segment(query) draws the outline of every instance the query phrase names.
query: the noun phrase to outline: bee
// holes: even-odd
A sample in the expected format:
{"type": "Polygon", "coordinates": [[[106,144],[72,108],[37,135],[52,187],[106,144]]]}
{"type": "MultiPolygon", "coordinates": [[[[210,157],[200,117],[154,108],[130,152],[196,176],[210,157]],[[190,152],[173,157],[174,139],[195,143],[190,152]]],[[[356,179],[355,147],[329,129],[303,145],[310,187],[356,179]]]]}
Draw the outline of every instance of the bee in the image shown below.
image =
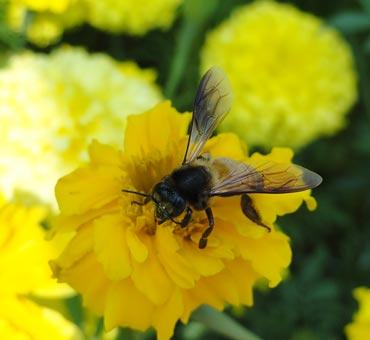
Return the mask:
{"type": "Polygon", "coordinates": [[[265,161],[258,164],[250,164],[223,157],[212,158],[210,154],[202,154],[203,147],[216,128],[222,121],[230,110],[233,98],[230,84],[224,72],[218,67],[212,67],[205,74],[201,80],[195,98],[189,135],[186,149],[182,164],[156,184],[155,184],[150,194],[123,189],[123,192],[135,194],[146,197],[143,202],[132,201],[133,204],[145,205],[151,201],[155,203],[155,219],[159,225],[169,220],[184,228],[189,224],[194,210],[204,210],[208,220],[208,226],[203,232],[199,241],[199,249],[207,247],[207,240],[214,228],[214,219],[210,203],[211,198],[217,196],[225,197],[239,195],[241,196],[240,207],[245,216],[260,226],[270,231],[269,227],[264,223],[249,194],[254,193],[277,194],[298,192],[317,187],[322,181],[321,176],[303,167],[293,164],[282,164],[271,161],[265,161]],[[184,213],[184,217],[178,222],[175,218],[184,213]]]}

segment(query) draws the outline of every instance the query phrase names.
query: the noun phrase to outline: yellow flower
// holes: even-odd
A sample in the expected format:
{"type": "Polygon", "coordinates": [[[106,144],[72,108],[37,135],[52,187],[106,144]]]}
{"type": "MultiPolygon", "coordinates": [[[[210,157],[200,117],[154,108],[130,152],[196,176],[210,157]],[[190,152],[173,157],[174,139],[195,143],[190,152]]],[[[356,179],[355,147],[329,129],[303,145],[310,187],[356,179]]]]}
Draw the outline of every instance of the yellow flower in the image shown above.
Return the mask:
{"type": "Polygon", "coordinates": [[[0,335],[1,339],[7,339],[11,340],[16,339],[23,339],[46,340],[50,339],[57,340],[72,340],[83,339],[77,328],[77,327],[65,319],[58,313],[50,309],[41,307],[25,298],[13,296],[11,297],[5,296],[1,296],[0,301],[0,335]]]}
{"type": "MultiPolygon", "coordinates": [[[[292,261],[288,237],[272,226],[278,215],[294,212],[305,200],[312,209],[316,204],[309,191],[283,195],[251,195],[264,220],[272,229],[271,233],[253,223],[244,216],[240,209],[240,197],[216,198],[211,204],[215,217],[215,228],[205,249],[199,249],[198,244],[201,233],[209,225],[203,212],[196,212],[188,227],[181,229],[169,220],[158,227],[154,220],[152,202],[144,206],[131,205],[131,200],[138,198],[120,191],[125,188],[149,192],[154,185],[181,163],[187,140],[186,132],[190,116],[186,114],[180,115],[165,101],[144,114],[129,117],[126,130],[123,153],[109,146],[94,141],[89,149],[90,163],[59,180],[55,190],[61,212],[54,224],[54,233],[76,231],[75,236],[56,261],[52,262],[53,271],[61,282],[66,282],[82,294],[86,306],[104,317],[107,331],[119,325],[144,330],[151,326],[157,330],[159,339],[167,339],[172,335],[175,324],[179,319],[186,324],[192,311],[203,303],[221,310],[226,304],[241,305],[252,305],[252,287],[258,278],[267,278],[270,287],[276,286],[281,279],[282,270],[292,261]]],[[[250,157],[245,156],[245,148],[234,134],[222,134],[211,139],[204,149],[214,156],[224,156],[239,160],[256,161],[267,158],[285,163],[290,162],[293,153],[288,149],[274,149],[268,157],[256,153],[250,157]]]]}
{"type": "Polygon", "coordinates": [[[17,204],[4,202],[0,197],[0,263],[1,267],[0,280],[0,339],[34,339],[38,340],[55,339],[67,339],[78,338],[79,333],[74,326],[57,313],[49,309],[38,306],[27,298],[28,294],[38,294],[46,290],[60,291],[57,282],[52,279],[48,261],[55,253],[52,244],[44,239],[45,235],[39,222],[45,217],[46,210],[41,207],[27,207],[17,204]]]}
{"type": "Polygon", "coordinates": [[[97,28],[114,32],[124,32],[135,35],[142,35],[152,29],[159,28],[164,29],[169,27],[175,18],[177,9],[183,0],[155,0],[147,1],[143,0],[135,1],[108,0],[104,1],[96,0],[66,0],[62,1],[54,0],[49,1],[39,0],[10,0],[8,15],[9,24],[16,30],[20,30],[23,25],[27,11],[32,11],[33,17],[27,32],[28,39],[40,46],[46,46],[57,41],[62,34],[64,30],[86,22],[97,28]]]}
{"type": "Polygon", "coordinates": [[[265,1],[257,1],[251,4],[237,8],[230,18],[209,34],[202,52],[202,71],[213,65],[219,65],[225,70],[229,77],[235,93],[235,100],[232,110],[222,126],[222,130],[235,132],[250,144],[268,147],[278,145],[296,147],[300,147],[323,135],[332,135],[345,125],[345,115],[356,100],[356,77],[353,66],[353,57],[347,44],[335,30],[324,25],[322,21],[310,14],[302,12],[291,5],[265,1]]]}
{"type": "Polygon", "coordinates": [[[47,265],[47,260],[51,255],[50,245],[44,239],[44,233],[39,224],[46,215],[45,208],[39,207],[27,208],[16,204],[6,203],[4,201],[0,203],[0,224],[1,228],[0,239],[0,260],[1,268],[0,281],[1,293],[20,293],[25,294],[31,292],[35,287],[40,288],[45,288],[53,284],[48,266],[47,265]]]}
{"type": "Polygon", "coordinates": [[[36,54],[28,52],[12,57],[8,67],[0,71],[0,133],[1,137],[0,150],[0,185],[9,197],[15,189],[31,192],[46,202],[54,202],[53,193],[56,180],[61,176],[74,168],[87,157],[86,149],[93,138],[118,146],[121,145],[123,135],[122,120],[128,115],[147,109],[159,101],[161,97],[159,89],[154,83],[155,75],[152,70],[141,70],[132,62],[119,63],[102,54],[89,54],[82,49],[66,47],[55,51],[50,55],[36,54]]]}
{"type": "Polygon", "coordinates": [[[182,0],[153,0],[149,1],[141,0],[131,0],[127,1],[113,0],[102,1],[96,0],[89,3],[89,7],[87,21],[93,26],[105,30],[116,32],[125,32],[136,35],[142,35],[154,28],[168,28],[172,23],[175,17],[177,9],[182,0]]]}
{"type": "Polygon", "coordinates": [[[71,3],[72,3],[77,0],[17,0],[15,1],[21,4],[22,4],[30,9],[30,10],[38,12],[45,11],[49,11],[52,13],[61,13],[65,11],[71,3]]]}
{"type": "Polygon", "coordinates": [[[345,330],[348,340],[365,340],[370,338],[370,288],[361,287],[354,290],[354,295],[359,304],[359,308],[358,312],[354,315],[353,322],[346,326],[345,330]]]}
{"type": "Polygon", "coordinates": [[[24,27],[25,22],[28,20],[28,24],[26,34],[28,39],[37,45],[43,47],[56,42],[63,33],[63,31],[78,25],[82,24],[85,19],[86,13],[86,6],[83,0],[67,0],[63,1],[55,0],[47,1],[23,0],[10,0],[7,12],[7,21],[10,27],[17,31],[21,31],[24,27]],[[27,13],[32,12],[32,17],[27,19],[27,13]]]}

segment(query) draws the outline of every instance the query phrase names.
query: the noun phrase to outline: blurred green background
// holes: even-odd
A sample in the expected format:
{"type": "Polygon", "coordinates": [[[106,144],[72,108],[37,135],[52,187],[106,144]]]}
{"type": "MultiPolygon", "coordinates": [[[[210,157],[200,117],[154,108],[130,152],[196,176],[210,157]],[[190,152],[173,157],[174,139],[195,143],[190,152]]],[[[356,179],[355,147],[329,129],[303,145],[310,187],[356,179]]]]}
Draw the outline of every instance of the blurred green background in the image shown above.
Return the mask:
{"type": "MultiPolygon", "coordinates": [[[[256,289],[254,308],[243,310],[228,309],[228,313],[246,327],[265,339],[344,339],[343,327],[350,322],[357,305],[352,296],[352,290],[359,286],[370,286],[370,180],[370,0],[299,0],[283,2],[293,3],[302,10],[312,13],[339,29],[352,47],[359,78],[359,99],[349,115],[347,128],[334,137],[320,139],[300,150],[296,155],[295,161],[321,174],[325,181],[315,192],[319,207],[313,214],[303,208],[297,213],[280,219],[279,224],[290,237],[293,250],[293,261],[287,279],[273,290],[256,289]]],[[[199,1],[197,7],[198,15],[188,16],[186,6],[182,7],[174,25],[167,31],[154,30],[141,37],[105,33],[86,25],[67,32],[57,44],[41,49],[27,42],[23,36],[12,32],[4,23],[6,2],[2,4],[0,12],[0,47],[3,51],[2,62],[6,60],[5,55],[26,48],[47,53],[58,45],[66,43],[85,47],[91,52],[104,52],[119,60],[133,59],[142,67],[155,68],[158,73],[158,82],[179,110],[190,110],[199,77],[199,52],[204,42],[206,32],[219,24],[234,8],[248,2],[240,0],[215,1],[199,1]]],[[[221,339],[223,338],[195,321],[188,326],[177,325],[175,339],[221,339]]],[[[82,312],[79,298],[73,298],[66,303],[76,324],[82,325],[82,312]]],[[[121,329],[119,338],[124,339],[154,338],[154,334],[150,332],[144,335],[121,329]]],[[[102,324],[98,323],[96,334],[100,332],[102,324]]]]}

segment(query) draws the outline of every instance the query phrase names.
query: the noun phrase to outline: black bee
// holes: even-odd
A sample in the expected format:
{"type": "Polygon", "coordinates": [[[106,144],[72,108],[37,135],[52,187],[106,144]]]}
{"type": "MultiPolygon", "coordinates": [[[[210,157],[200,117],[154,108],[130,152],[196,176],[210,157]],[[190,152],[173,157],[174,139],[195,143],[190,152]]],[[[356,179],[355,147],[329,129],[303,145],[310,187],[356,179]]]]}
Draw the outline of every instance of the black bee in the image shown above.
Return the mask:
{"type": "Polygon", "coordinates": [[[321,183],[322,179],[319,175],[309,170],[294,164],[281,164],[268,161],[253,165],[222,157],[213,158],[208,154],[201,154],[203,147],[216,128],[230,110],[232,101],[232,92],[228,79],[222,70],[216,66],[206,72],[201,81],[194,102],[190,133],[184,158],[182,164],[171,173],[154,186],[151,193],[147,194],[124,189],[123,192],[133,193],[145,197],[144,202],[133,201],[133,203],[144,205],[153,200],[155,207],[155,216],[159,225],[168,219],[184,228],[190,222],[193,210],[205,210],[209,223],[208,227],[203,233],[199,242],[199,248],[205,248],[207,244],[207,239],[214,227],[214,219],[209,203],[211,197],[241,195],[241,208],[246,217],[270,231],[269,227],[264,224],[250,197],[249,193],[289,193],[301,191],[316,187],[321,183]],[[180,222],[173,219],[182,214],[186,213],[180,222]]]}

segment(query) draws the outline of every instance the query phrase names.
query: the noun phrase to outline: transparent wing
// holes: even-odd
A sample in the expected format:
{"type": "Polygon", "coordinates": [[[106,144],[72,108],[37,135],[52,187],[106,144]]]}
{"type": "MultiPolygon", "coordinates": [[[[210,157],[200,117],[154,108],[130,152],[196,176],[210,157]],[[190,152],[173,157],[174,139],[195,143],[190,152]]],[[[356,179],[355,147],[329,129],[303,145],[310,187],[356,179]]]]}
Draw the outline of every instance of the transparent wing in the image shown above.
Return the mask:
{"type": "Polygon", "coordinates": [[[213,67],[206,72],[201,81],[195,98],[193,109],[193,115],[188,143],[183,163],[188,163],[197,158],[206,142],[210,137],[216,128],[225,117],[231,108],[232,100],[232,92],[231,87],[226,75],[223,70],[217,67],[213,67]]]}
{"type": "Polygon", "coordinates": [[[217,158],[212,161],[212,167],[215,173],[215,179],[211,191],[211,196],[230,196],[245,193],[289,193],[307,190],[318,186],[322,181],[321,176],[303,167],[293,164],[282,164],[269,161],[264,161],[257,164],[247,164],[226,158],[217,158]]]}

